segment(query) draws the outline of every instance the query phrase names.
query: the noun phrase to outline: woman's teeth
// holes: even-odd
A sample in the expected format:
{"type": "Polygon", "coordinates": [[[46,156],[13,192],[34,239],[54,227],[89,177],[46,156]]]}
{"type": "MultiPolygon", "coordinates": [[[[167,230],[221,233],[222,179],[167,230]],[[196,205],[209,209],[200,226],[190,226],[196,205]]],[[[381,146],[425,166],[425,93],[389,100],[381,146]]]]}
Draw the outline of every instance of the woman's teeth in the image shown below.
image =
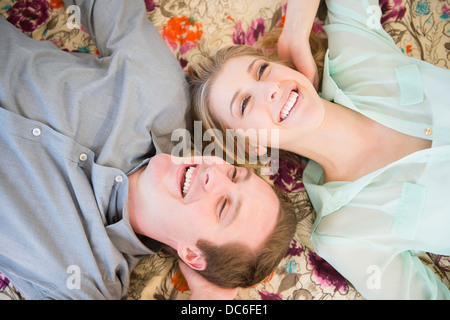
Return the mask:
{"type": "Polygon", "coordinates": [[[293,91],[290,94],[287,102],[282,109],[280,113],[280,119],[281,121],[285,119],[289,114],[294,105],[297,100],[299,95],[297,92],[293,91]]]}
{"type": "Polygon", "coordinates": [[[185,177],[185,179],[182,192],[183,194],[184,197],[188,191],[190,186],[191,180],[192,175],[195,169],[195,167],[189,167],[186,172],[185,177]]]}

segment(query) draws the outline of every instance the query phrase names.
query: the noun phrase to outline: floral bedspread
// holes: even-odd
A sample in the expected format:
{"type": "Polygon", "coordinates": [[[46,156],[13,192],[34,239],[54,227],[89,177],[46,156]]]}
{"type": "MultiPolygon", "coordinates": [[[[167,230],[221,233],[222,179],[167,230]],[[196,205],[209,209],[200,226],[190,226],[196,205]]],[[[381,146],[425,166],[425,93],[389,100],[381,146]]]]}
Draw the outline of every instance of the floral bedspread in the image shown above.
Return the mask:
{"type": "MultiPolygon", "coordinates": [[[[235,43],[252,45],[259,37],[274,27],[283,26],[286,0],[145,0],[147,15],[160,32],[162,37],[184,69],[205,50],[215,49],[235,43]]],[[[289,251],[278,267],[266,280],[252,288],[240,289],[237,298],[257,300],[272,299],[288,300],[309,299],[359,300],[364,299],[355,288],[325,261],[316,254],[309,240],[314,214],[312,209],[301,220],[289,251]]],[[[450,0],[380,0],[383,27],[393,38],[404,54],[424,60],[443,68],[450,68],[450,0]]],[[[0,0],[0,14],[32,39],[51,41],[62,50],[92,54],[98,54],[96,47],[84,28],[69,28],[68,22],[71,12],[67,12],[61,0],[0,0]]],[[[131,275],[131,285],[127,299],[188,299],[190,294],[189,287],[181,274],[174,256],[161,253],[145,257],[131,275]]],[[[307,197],[302,181],[302,174],[306,160],[294,155],[286,155],[280,162],[280,169],[276,176],[266,178],[294,197],[307,197]]],[[[450,258],[425,253],[420,255],[422,262],[428,266],[450,287],[450,258]]],[[[0,273],[0,299],[21,299],[20,295],[6,277],[0,273]]],[[[323,22],[317,17],[312,31],[322,33],[323,22]]]]}

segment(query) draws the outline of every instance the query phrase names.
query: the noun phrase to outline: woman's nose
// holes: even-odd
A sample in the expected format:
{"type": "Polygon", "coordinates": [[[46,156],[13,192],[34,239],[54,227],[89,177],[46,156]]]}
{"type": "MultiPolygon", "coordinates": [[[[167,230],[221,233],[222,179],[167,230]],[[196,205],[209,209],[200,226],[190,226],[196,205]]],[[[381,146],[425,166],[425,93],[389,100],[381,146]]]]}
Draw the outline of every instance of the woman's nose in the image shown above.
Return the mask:
{"type": "Polygon", "coordinates": [[[266,81],[262,82],[263,86],[263,90],[262,90],[264,98],[267,102],[271,102],[275,101],[278,97],[279,93],[281,87],[279,82],[273,81],[266,81]]]}

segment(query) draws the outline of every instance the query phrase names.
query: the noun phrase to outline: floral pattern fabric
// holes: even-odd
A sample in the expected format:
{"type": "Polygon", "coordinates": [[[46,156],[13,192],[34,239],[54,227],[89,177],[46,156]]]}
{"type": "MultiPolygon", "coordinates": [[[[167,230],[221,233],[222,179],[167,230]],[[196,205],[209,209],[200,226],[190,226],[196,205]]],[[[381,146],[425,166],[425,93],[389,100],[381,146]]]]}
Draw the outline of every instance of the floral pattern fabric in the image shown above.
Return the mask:
{"type": "Polygon", "coordinates": [[[381,21],[386,31],[388,32],[405,55],[417,58],[446,69],[450,68],[450,0],[380,0],[380,4],[383,14],[381,21]]]}
{"type": "MultiPolygon", "coordinates": [[[[162,38],[186,71],[190,63],[199,58],[203,52],[214,50],[233,44],[252,44],[272,28],[283,26],[287,0],[144,0],[148,17],[160,32],[162,38]]],[[[364,299],[358,291],[332,267],[315,253],[309,238],[315,214],[312,208],[299,222],[296,235],[285,258],[269,277],[254,287],[239,290],[237,299],[261,300],[308,300],[312,299],[357,300],[364,299]]],[[[450,68],[450,0],[380,0],[383,27],[392,37],[404,54],[424,60],[443,68],[450,68]]],[[[95,44],[84,28],[71,28],[68,24],[69,15],[61,0],[0,0],[0,14],[25,34],[33,39],[51,41],[59,48],[66,51],[99,54],[95,44]]],[[[163,252],[144,258],[131,275],[131,285],[127,299],[150,299],[159,300],[188,299],[190,294],[189,288],[179,269],[176,259],[170,255],[163,252]]],[[[302,180],[302,174],[306,164],[306,159],[287,153],[279,161],[279,170],[276,175],[267,177],[268,181],[276,185],[291,196],[308,199],[302,180]]],[[[419,258],[438,275],[446,285],[450,287],[450,258],[424,253],[419,258]]],[[[7,278],[0,273],[0,298],[17,300],[21,298],[7,278]]],[[[312,32],[322,33],[323,20],[316,19],[312,32]]]]}

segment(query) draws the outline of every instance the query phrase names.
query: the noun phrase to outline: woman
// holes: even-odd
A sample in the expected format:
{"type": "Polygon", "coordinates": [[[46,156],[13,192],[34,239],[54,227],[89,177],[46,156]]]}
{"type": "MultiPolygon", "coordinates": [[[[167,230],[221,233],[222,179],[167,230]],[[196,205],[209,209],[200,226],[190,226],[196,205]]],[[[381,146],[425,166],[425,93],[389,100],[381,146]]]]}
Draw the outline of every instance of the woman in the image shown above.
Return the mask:
{"type": "MultiPolygon", "coordinates": [[[[450,299],[450,291],[430,269],[423,265],[415,254],[422,251],[450,256],[450,214],[445,200],[450,191],[450,109],[444,95],[450,79],[450,71],[404,56],[381,26],[372,24],[379,1],[364,1],[328,0],[327,31],[329,49],[325,56],[321,95],[317,94],[314,84],[315,70],[307,76],[282,64],[270,61],[256,50],[245,48],[227,48],[212,59],[191,72],[191,101],[197,115],[207,128],[256,129],[274,129],[279,131],[279,148],[299,154],[310,159],[303,177],[306,188],[317,214],[311,237],[316,252],[329,262],[367,298],[450,299]]],[[[288,5],[286,23],[288,27],[280,37],[279,51],[285,56],[286,48],[290,48],[293,55],[311,66],[311,52],[299,54],[295,49],[307,43],[305,33],[294,31],[299,29],[310,30],[315,11],[301,11],[302,4],[307,7],[306,1],[290,1],[288,5]],[[293,19],[293,14],[300,14],[301,18],[293,19]],[[293,21],[300,21],[298,27],[293,21]]],[[[250,145],[259,154],[263,154],[269,146],[250,138],[250,145]]]]}

